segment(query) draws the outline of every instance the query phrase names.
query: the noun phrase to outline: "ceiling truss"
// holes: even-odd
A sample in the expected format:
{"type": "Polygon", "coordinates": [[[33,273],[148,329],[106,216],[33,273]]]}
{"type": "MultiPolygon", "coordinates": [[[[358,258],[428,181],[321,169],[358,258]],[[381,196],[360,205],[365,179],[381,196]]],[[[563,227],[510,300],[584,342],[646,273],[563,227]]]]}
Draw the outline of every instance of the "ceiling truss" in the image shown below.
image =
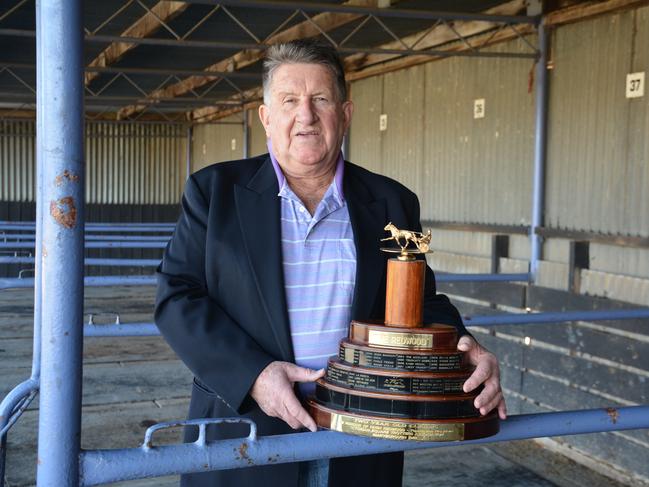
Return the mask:
{"type": "MultiPolygon", "coordinates": [[[[101,44],[106,46],[86,64],[84,77],[88,118],[99,119],[138,120],[154,116],[167,121],[207,121],[237,110],[261,98],[259,62],[270,45],[299,38],[318,37],[330,43],[342,54],[349,79],[369,70],[380,71],[385,64],[409,59],[426,60],[452,56],[537,59],[537,47],[528,40],[528,34],[534,32],[538,17],[519,15],[525,11],[525,0],[512,0],[480,13],[440,12],[399,8],[398,0],[391,0],[397,7],[381,8],[376,0],[349,0],[341,4],[255,0],[224,0],[160,1],[154,4],[140,0],[125,0],[102,20],[84,28],[85,42],[91,45],[101,44]],[[218,57],[198,69],[175,68],[172,62],[164,66],[138,65],[123,62],[138,52],[139,45],[188,50],[188,54],[199,50],[232,53],[224,57],[218,57]],[[197,31],[218,14],[239,28],[243,39],[230,40],[197,36],[197,31]],[[243,8],[282,12],[282,19],[270,33],[261,33],[259,28],[236,12],[243,8]],[[400,34],[394,22],[413,20],[429,24],[413,33],[400,34]],[[486,48],[505,39],[520,39],[516,49],[494,51],[486,48]],[[191,26],[178,22],[195,5],[202,5],[201,15],[195,18],[191,26]],[[364,35],[368,28],[380,32],[384,41],[377,43],[364,35]],[[117,35],[110,33],[112,24],[120,21],[127,26],[117,35]],[[140,16],[133,21],[133,12],[140,10],[140,16]],[[119,85],[119,94],[112,93],[119,85]]],[[[0,76],[9,76],[16,92],[0,92],[0,102],[10,111],[22,112],[35,108],[35,67],[33,62],[3,62],[0,58],[0,76]]],[[[0,38],[35,38],[35,30],[14,28],[10,19],[25,9],[34,9],[34,0],[20,0],[3,12],[0,6],[0,38]]]]}

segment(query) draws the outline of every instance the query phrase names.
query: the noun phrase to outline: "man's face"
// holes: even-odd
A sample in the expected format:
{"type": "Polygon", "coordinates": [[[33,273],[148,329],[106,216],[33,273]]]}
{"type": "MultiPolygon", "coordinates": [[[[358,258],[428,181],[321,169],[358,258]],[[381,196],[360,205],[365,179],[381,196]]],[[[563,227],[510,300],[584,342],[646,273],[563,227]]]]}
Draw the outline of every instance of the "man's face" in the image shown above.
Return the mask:
{"type": "Polygon", "coordinates": [[[343,136],[349,125],[353,108],[352,102],[341,102],[331,73],[328,68],[317,64],[282,64],[274,72],[269,90],[270,94],[269,104],[260,106],[259,115],[267,136],[271,140],[273,151],[281,165],[289,174],[300,175],[317,174],[321,170],[329,168],[337,158],[342,144],[343,136]]]}

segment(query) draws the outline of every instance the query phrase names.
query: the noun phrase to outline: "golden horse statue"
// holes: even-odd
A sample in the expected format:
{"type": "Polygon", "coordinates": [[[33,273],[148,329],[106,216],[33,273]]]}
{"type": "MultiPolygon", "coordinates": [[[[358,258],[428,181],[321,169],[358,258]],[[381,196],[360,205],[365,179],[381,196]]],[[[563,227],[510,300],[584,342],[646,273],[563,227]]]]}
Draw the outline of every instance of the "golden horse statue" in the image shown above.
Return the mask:
{"type": "Polygon", "coordinates": [[[429,246],[431,239],[431,232],[429,229],[426,234],[419,232],[398,229],[395,225],[390,222],[384,228],[385,231],[389,231],[392,236],[381,239],[383,241],[394,240],[399,246],[403,252],[405,252],[410,243],[414,244],[421,253],[429,252],[429,246]],[[401,243],[402,239],[404,243],[401,243]]]}

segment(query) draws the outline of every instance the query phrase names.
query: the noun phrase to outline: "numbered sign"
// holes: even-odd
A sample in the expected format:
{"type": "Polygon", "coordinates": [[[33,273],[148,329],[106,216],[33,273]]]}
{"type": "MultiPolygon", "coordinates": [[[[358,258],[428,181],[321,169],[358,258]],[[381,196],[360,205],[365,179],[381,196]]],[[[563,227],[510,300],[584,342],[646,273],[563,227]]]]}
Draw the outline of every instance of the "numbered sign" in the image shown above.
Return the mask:
{"type": "Polygon", "coordinates": [[[635,98],[644,96],[645,72],[639,72],[627,74],[626,81],[626,98],[635,98]]]}
{"type": "Polygon", "coordinates": [[[379,129],[380,131],[384,131],[387,130],[387,114],[381,114],[379,118],[379,129]]]}
{"type": "Polygon", "coordinates": [[[474,100],[474,119],[484,118],[485,114],[485,99],[478,99],[474,100]]]}

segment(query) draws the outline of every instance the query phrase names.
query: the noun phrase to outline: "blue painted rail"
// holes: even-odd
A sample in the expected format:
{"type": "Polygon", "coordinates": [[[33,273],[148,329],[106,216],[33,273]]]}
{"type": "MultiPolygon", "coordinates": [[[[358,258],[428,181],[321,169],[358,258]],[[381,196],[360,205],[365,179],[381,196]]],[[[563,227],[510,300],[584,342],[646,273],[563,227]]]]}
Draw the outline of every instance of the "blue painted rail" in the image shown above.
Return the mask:
{"type": "MultiPolygon", "coordinates": [[[[141,267],[157,267],[160,263],[160,259],[131,259],[109,258],[84,258],[84,266],[118,266],[122,267],[126,266],[141,267]]],[[[7,256],[0,256],[0,264],[35,264],[35,257],[7,256]]]]}
{"type": "MultiPolygon", "coordinates": [[[[560,436],[644,428],[649,428],[649,406],[629,407],[597,409],[511,416],[501,423],[501,430],[497,435],[483,439],[460,442],[411,442],[376,439],[328,431],[321,431],[314,433],[299,433],[258,438],[252,425],[250,435],[245,438],[205,442],[204,424],[225,421],[209,420],[194,420],[192,424],[202,424],[202,431],[196,443],[159,446],[152,445],[152,434],[155,430],[184,425],[182,421],[151,426],[145,435],[145,440],[140,448],[82,451],[80,457],[80,486],[86,487],[106,483],[150,477],[282,463],[308,461],[317,459],[371,454],[425,448],[445,447],[463,444],[479,444],[544,437],[560,436]]],[[[232,418],[237,422],[243,422],[238,418],[232,418]]]]}

